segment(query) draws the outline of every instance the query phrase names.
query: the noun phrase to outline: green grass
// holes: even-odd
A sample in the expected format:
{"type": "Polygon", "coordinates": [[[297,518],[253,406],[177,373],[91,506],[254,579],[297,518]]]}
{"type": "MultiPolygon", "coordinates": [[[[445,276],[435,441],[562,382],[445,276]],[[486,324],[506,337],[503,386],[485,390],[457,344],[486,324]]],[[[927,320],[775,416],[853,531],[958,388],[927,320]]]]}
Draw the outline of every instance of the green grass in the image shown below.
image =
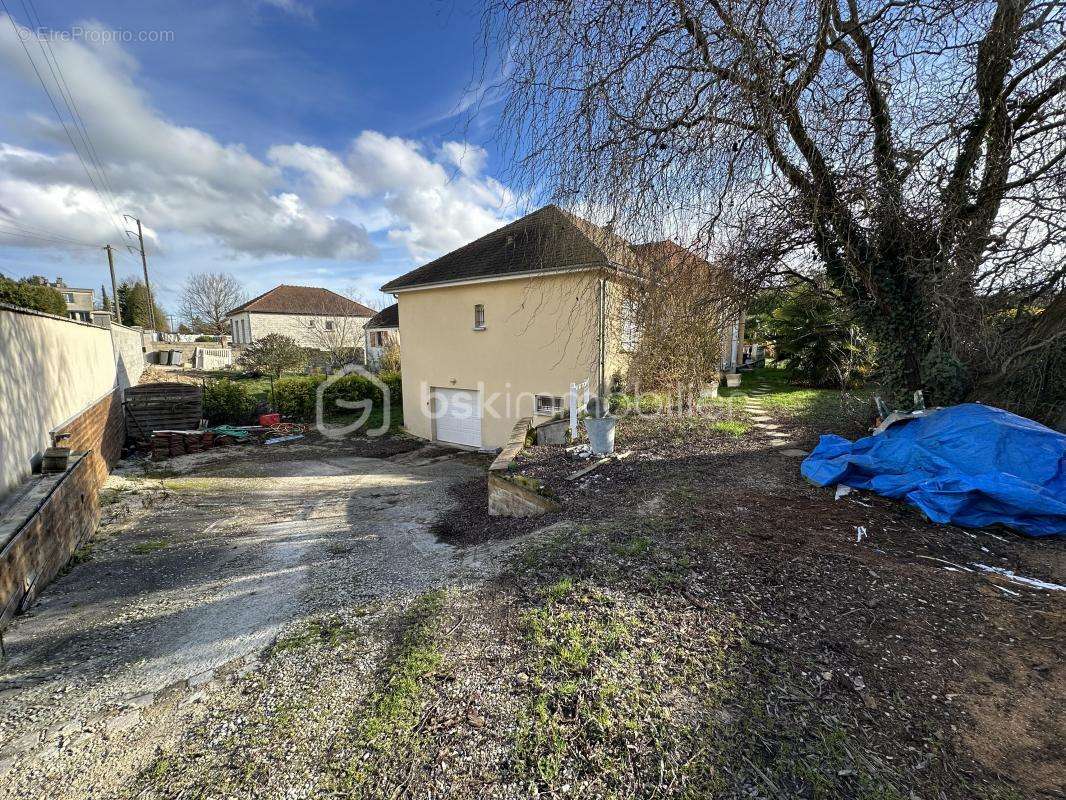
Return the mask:
{"type": "Polygon", "coordinates": [[[836,389],[814,388],[795,385],[791,381],[791,373],[786,369],[769,366],[742,374],[742,386],[737,388],[721,387],[719,400],[728,404],[738,402],[747,397],[751,397],[754,389],[766,388],[766,394],[758,396],[761,406],[768,411],[779,414],[816,427],[831,429],[851,429],[865,421],[869,404],[869,393],[864,390],[844,393],[836,389]]]}
{"type": "Polygon", "coordinates": [[[714,431],[720,433],[730,436],[739,438],[748,432],[749,428],[746,424],[734,421],[718,421],[711,424],[710,428],[714,431]]]}
{"type": "Polygon", "coordinates": [[[357,638],[360,633],[339,619],[314,620],[297,630],[277,639],[269,651],[270,656],[293,652],[312,647],[324,647],[328,649],[334,649],[357,638]]]}
{"type": "Polygon", "coordinates": [[[439,646],[439,623],[445,600],[445,590],[438,590],[417,597],[401,617],[399,637],[380,674],[378,685],[365,706],[355,711],[353,751],[360,756],[340,766],[336,789],[342,794],[375,797],[396,796],[402,789],[403,775],[424,756],[419,725],[425,703],[427,686],[441,667],[442,655],[439,646]]]}
{"type": "Polygon", "coordinates": [[[166,548],[169,544],[164,540],[156,539],[136,543],[130,548],[130,552],[139,555],[144,555],[153,553],[166,548]]]}

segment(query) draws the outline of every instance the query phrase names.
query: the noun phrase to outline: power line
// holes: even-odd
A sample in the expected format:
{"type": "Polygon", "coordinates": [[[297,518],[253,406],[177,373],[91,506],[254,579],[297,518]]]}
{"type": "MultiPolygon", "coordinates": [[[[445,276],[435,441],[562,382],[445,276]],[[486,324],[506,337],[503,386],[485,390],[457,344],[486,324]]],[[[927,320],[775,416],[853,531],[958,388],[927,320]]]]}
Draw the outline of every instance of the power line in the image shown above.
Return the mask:
{"type": "MultiPolygon", "coordinates": [[[[6,4],[6,0],[0,0],[0,5],[7,15],[15,35],[21,44],[34,72],[52,107],[92,187],[106,212],[108,206],[82,155],[73,137],[36,64],[23,37],[20,33],[19,28],[6,4]]],[[[116,230],[121,236],[123,231],[112,218],[111,223],[115,224],[116,230]]]]}
{"type": "Polygon", "coordinates": [[[20,230],[11,230],[0,227],[0,235],[35,239],[55,244],[59,244],[67,246],[77,246],[97,249],[98,245],[66,239],[60,239],[55,237],[39,235],[20,230]]]}
{"type": "MultiPolygon", "coordinates": [[[[52,47],[49,38],[37,35],[36,39],[61,96],[65,104],[94,165],[110,199],[113,222],[118,222],[117,203],[113,187],[86,126],[75,99],[52,47]]],[[[22,0],[23,8],[32,23],[34,22],[39,30],[43,29],[40,16],[32,0],[22,0]]]]}
{"type": "Polygon", "coordinates": [[[27,224],[7,213],[8,219],[0,219],[0,226],[6,226],[6,229],[18,231],[33,236],[41,238],[49,238],[67,242],[74,244],[85,244],[85,242],[70,236],[60,234],[44,228],[27,224]]]}

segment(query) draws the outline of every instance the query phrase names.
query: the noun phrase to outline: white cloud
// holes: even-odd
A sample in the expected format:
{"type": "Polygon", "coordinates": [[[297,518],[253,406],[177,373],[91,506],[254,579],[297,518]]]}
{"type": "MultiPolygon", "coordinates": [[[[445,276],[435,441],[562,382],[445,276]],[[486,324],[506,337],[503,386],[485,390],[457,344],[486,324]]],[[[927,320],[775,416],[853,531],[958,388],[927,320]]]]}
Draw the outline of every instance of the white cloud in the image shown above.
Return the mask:
{"type": "Polygon", "coordinates": [[[354,178],[337,155],[323,148],[296,143],[289,145],[277,145],[268,150],[268,158],[277,165],[302,172],[309,191],[317,202],[329,206],[335,205],[354,193],[356,189],[354,178]]]}
{"type": "MultiPolygon", "coordinates": [[[[53,41],[52,46],[107,176],[106,183],[115,196],[114,209],[104,180],[91,171],[101,193],[97,195],[57,121],[36,118],[41,150],[0,146],[0,205],[8,211],[3,217],[90,241],[113,241],[117,235],[115,217],[128,209],[140,214],[158,230],[165,247],[166,231],[206,234],[232,252],[254,255],[276,254],[359,259],[375,258],[377,252],[365,228],[296,198],[277,165],[257,159],[240,144],[223,144],[202,130],[169,122],[152,107],[129,75],[135,73],[132,61],[115,45],[86,45],[79,41],[53,41]],[[61,155],[48,153],[58,142],[61,155]]],[[[37,81],[8,19],[0,19],[0,63],[19,73],[32,86],[37,81]]],[[[26,237],[25,245],[42,244],[41,240],[26,237]]],[[[53,97],[60,96],[53,83],[53,97]]]]}
{"type": "MultiPolygon", "coordinates": [[[[30,134],[28,143],[0,143],[0,224],[15,219],[23,225],[91,243],[115,242],[122,212],[138,213],[152,229],[154,249],[165,253],[199,239],[209,243],[211,251],[255,259],[296,257],[369,261],[380,257],[369,231],[405,248],[412,261],[426,260],[461,245],[505,223],[514,215],[518,201],[507,187],[486,174],[487,152],[474,144],[450,141],[431,149],[419,142],[368,130],[359,133],[343,153],[300,142],[275,144],[260,159],[240,143],[223,143],[204,130],[171,122],[155,109],[136,82],[138,65],[118,44],[55,40],[52,45],[108,177],[106,203],[94,190],[56,119],[12,108],[8,113],[30,134]]],[[[0,16],[0,63],[40,96],[40,86],[8,21],[0,16]]],[[[0,242],[47,247],[45,240],[6,236],[0,242]]]]}
{"type": "MultiPolygon", "coordinates": [[[[451,169],[427,157],[419,143],[397,137],[388,137],[375,131],[365,131],[353,141],[347,161],[362,194],[382,193],[384,205],[395,219],[389,230],[389,238],[404,243],[414,259],[425,259],[451,250],[500,226],[514,214],[517,203],[514,194],[496,179],[479,174],[485,160],[484,150],[467,145],[466,153],[481,153],[470,158],[470,171],[451,169]]],[[[445,165],[455,167],[454,159],[463,145],[448,142],[452,147],[445,151],[445,165]]]]}

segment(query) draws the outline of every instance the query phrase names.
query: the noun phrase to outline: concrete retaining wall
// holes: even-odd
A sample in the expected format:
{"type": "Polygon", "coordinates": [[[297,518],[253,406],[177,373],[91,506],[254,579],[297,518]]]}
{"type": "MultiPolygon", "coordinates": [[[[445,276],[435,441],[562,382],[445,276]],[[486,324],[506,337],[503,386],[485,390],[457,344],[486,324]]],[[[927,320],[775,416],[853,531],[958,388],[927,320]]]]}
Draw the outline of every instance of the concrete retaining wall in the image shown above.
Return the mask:
{"type": "Polygon", "coordinates": [[[559,509],[558,504],[537,492],[538,482],[510,472],[512,463],[524,447],[532,422],[532,418],[523,418],[515,424],[509,439],[489,468],[487,481],[488,501],[488,512],[492,516],[529,517],[542,515],[559,509]]]}
{"type": "Polygon", "coordinates": [[[487,480],[488,498],[488,511],[491,516],[526,517],[533,517],[559,510],[559,505],[554,501],[530,489],[503,475],[490,472],[487,480]]]}

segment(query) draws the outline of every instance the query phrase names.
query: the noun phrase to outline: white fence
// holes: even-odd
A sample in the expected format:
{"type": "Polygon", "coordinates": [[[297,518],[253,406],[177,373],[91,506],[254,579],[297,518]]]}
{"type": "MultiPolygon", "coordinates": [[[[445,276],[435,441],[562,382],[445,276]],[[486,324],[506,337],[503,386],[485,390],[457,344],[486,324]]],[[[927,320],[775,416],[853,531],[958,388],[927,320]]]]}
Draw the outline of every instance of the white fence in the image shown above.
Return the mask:
{"type": "Polygon", "coordinates": [[[233,351],[228,348],[205,348],[197,347],[194,356],[194,364],[197,369],[206,370],[228,369],[233,363],[233,351]]]}
{"type": "Polygon", "coordinates": [[[570,385],[569,411],[571,441],[576,441],[578,434],[578,419],[580,412],[586,408],[590,398],[590,381],[586,380],[580,383],[570,385]]]}

